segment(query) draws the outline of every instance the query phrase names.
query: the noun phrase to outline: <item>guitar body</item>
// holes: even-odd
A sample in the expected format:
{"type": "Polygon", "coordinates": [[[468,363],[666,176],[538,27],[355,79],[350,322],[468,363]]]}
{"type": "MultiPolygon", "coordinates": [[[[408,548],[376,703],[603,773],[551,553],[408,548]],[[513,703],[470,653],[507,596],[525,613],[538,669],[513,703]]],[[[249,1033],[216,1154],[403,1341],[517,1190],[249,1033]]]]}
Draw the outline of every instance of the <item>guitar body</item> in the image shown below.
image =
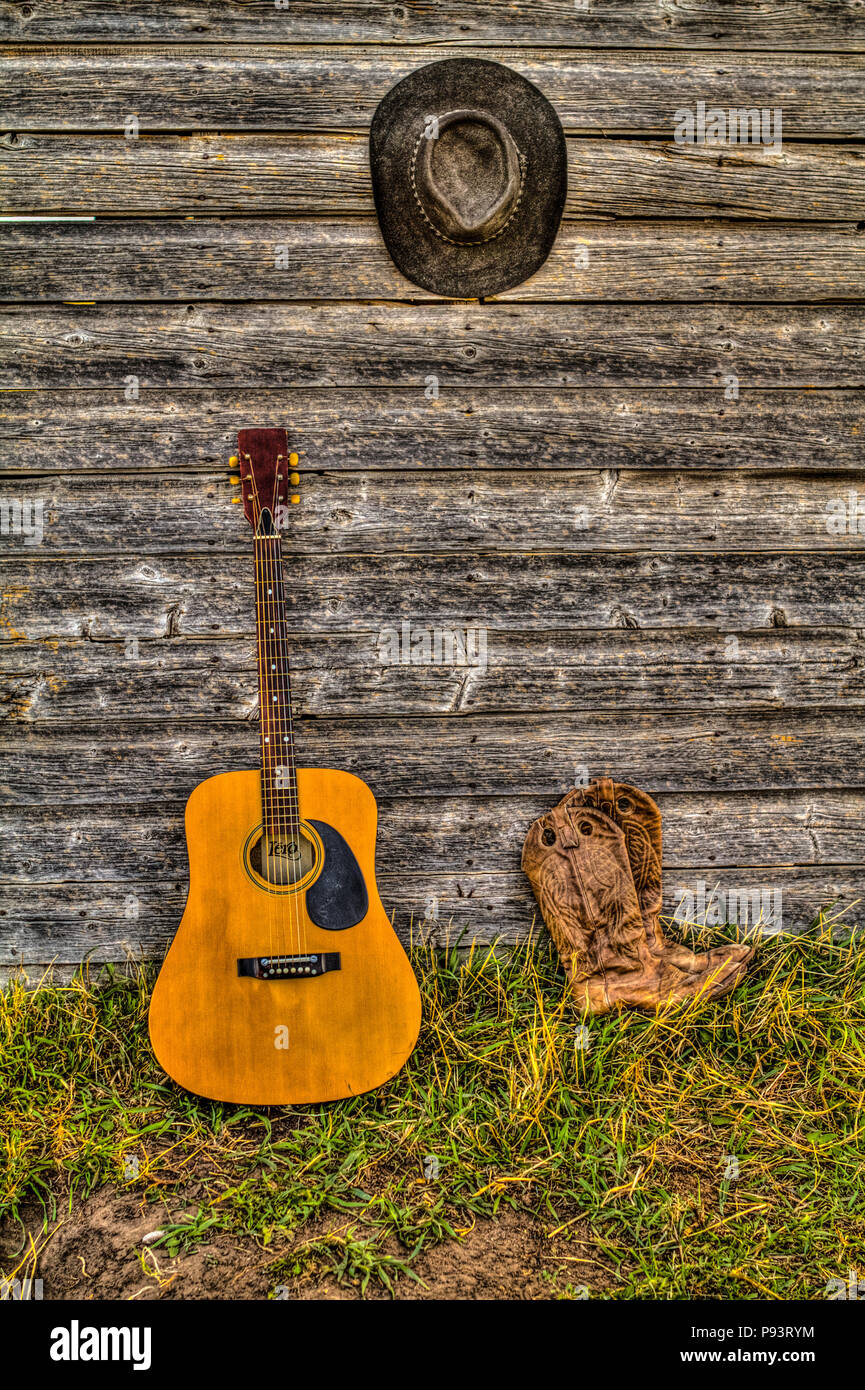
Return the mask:
{"type": "Polygon", "coordinates": [[[363,1093],[385,1082],[401,1068],[416,1044],[421,1014],[419,989],[411,966],[379,899],[374,872],[377,807],[371,790],[353,774],[329,769],[296,769],[297,803],[309,858],[297,882],[273,883],[256,871],[255,846],[263,822],[259,773],[242,770],[213,777],[196,787],[185,809],[190,871],[189,894],[184,914],[155,986],[149,1016],[151,1043],[162,1068],[185,1089],[210,1099],[254,1105],[277,1105],[324,1102],[363,1093]]]}

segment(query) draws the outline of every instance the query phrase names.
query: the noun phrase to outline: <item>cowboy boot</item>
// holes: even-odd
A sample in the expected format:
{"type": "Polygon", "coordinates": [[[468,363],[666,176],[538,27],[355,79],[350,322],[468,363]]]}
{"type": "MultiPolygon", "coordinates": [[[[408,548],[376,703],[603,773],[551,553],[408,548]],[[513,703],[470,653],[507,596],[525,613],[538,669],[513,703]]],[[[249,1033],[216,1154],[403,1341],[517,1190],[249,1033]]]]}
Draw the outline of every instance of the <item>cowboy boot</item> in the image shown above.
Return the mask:
{"type": "MultiPolygon", "coordinates": [[[[662,906],[662,824],[660,810],[650,796],[632,785],[605,779],[594,779],[589,785],[568,794],[561,803],[577,806],[593,805],[612,819],[623,831],[647,939],[651,950],[657,954],[665,954],[669,960],[683,970],[702,970],[701,957],[685,946],[670,941],[664,936],[660,921],[662,906]]],[[[730,943],[707,952],[709,966],[714,969],[728,959],[745,964],[752,958],[755,949],[740,943],[730,943]]]]}
{"type": "Polygon", "coordinates": [[[523,847],[522,866],[529,877],[573,991],[581,1008],[595,1014],[606,1013],[614,1004],[617,990],[610,986],[616,975],[628,975],[638,979],[644,972],[644,947],[642,921],[621,832],[610,820],[586,808],[575,827],[565,807],[559,806],[531,826],[523,847]]]}
{"type": "Polygon", "coordinates": [[[659,921],[662,908],[662,881],[661,816],[658,807],[646,794],[631,786],[606,779],[594,779],[588,786],[569,793],[561,803],[570,806],[594,806],[618,825],[624,834],[631,872],[650,949],[661,951],[667,946],[659,921]]]}
{"type": "Polygon", "coordinates": [[[734,987],[744,972],[744,965],[728,958],[715,964],[707,955],[692,958],[687,969],[680,968],[667,953],[650,952],[629,864],[624,834],[612,820],[592,807],[567,806],[567,799],[531,825],[524,844],[522,860],[580,1008],[597,1015],[624,1004],[655,1010],[672,1001],[680,1002],[700,996],[709,1000],[734,987]]]}

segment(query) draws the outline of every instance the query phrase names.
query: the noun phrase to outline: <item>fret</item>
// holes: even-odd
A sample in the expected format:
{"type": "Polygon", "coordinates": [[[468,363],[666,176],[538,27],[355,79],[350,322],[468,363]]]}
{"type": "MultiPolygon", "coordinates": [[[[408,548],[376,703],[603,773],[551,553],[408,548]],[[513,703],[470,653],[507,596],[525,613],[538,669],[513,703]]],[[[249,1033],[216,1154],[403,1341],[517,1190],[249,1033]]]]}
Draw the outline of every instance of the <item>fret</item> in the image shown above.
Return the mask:
{"type": "Polygon", "coordinates": [[[290,665],[287,647],[284,582],[280,535],[273,529],[269,511],[264,511],[255,536],[256,609],[259,687],[262,809],[265,834],[274,839],[294,838],[299,832],[299,814],[291,702],[290,665]]]}
{"type": "MultiPolygon", "coordinates": [[[[289,452],[286,430],[266,427],[245,429],[238,431],[238,453],[230,462],[239,468],[240,499],[254,535],[259,703],[262,819],[266,838],[283,841],[299,839],[299,814],[292,717],[289,657],[287,647],[284,580],[280,535],[275,524],[289,500],[288,484],[296,485],[300,476],[292,471],[298,462],[297,455],[289,452]]],[[[299,502],[299,497],[290,495],[290,502],[299,502]]]]}

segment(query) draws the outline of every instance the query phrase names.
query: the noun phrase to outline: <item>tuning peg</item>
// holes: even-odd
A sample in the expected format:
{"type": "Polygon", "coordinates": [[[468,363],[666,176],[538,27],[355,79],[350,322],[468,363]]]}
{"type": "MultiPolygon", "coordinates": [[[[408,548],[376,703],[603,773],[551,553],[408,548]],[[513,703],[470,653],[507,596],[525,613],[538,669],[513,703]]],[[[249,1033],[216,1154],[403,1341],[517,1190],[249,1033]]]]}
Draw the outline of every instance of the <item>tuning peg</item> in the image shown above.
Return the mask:
{"type": "Polygon", "coordinates": [[[243,501],[242,497],[232,497],[230,500],[232,504],[239,504],[243,501]]]}
{"type": "Polygon", "coordinates": [[[292,472],[289,479],[290,483],[294,486],[298,486],[300,479],[300,475],[296,472],[292,472]]]}
{"type": "Polygon", "coordinates": [[[299,495],[290,495],[290,502],[293,504],[297,504],[301,501],[299,495]]]}
{"type": "Polygon", "coordinates": [[[289,463],[292,468],[296,468],[299,462],[299,456],[296,452],[292,452],[289,456],[289,463]]]}
{"type": "Polygon", "coordinates": [[[238,458],[236,455],[232,455],[229,459],[229,466],[233,468],[238,467],[238,458]]]}

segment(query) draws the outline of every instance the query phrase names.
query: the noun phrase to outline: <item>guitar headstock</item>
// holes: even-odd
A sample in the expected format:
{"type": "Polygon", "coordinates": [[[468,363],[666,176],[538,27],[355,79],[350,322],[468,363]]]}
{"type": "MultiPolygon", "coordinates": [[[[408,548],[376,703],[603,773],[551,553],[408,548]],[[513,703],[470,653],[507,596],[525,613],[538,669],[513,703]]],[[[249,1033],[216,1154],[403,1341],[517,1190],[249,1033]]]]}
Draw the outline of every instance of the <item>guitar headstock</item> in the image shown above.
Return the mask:
{"type": "Polygon", "coordinates": [[[232,500],[243,503],[245,515],[256,533],[280,529],[288,506],[299,502],[299,496],[291,491],[299,482],[299,476],[295,469],[298,462],[298,454],[289,452],[286,431],[281,429],[260,428],[239,430],[238,435],[238,454],[230,459],[230,465],[240,471],[237,480],[241,487],[241,496],[232,500]]]}

